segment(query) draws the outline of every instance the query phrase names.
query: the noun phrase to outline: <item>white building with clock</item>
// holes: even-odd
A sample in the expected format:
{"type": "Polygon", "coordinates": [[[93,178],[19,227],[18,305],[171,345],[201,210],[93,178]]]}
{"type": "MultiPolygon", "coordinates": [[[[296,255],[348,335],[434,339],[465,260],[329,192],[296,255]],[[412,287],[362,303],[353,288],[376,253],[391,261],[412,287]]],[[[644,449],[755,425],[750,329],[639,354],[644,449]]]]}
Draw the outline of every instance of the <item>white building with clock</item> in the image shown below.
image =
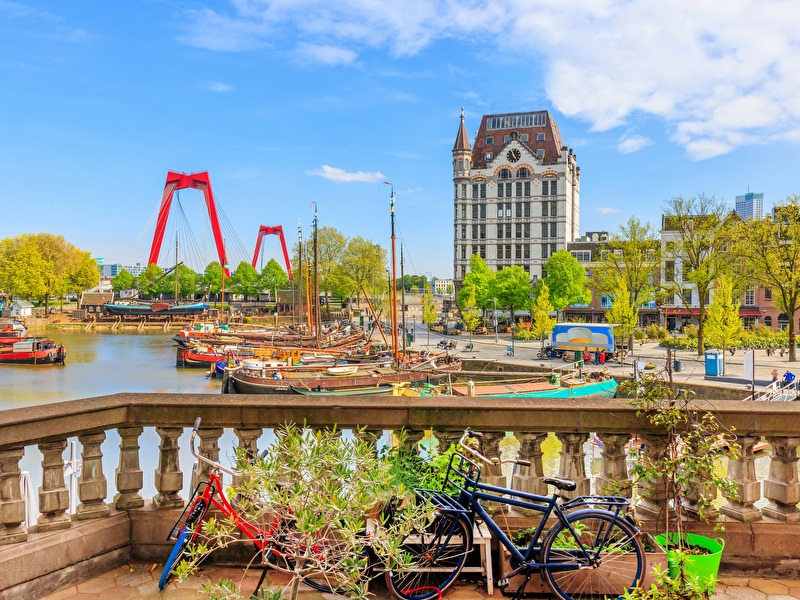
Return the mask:
{"type": "Polygon", "coordinates": [[[542,277],[542,266],[553,253],[579,237],[580,173],[575,154],[562,141],[558,128],[548,111],[487,115],[483,116],[472,147],[467,134],[463,109],[460,124],[453,150],[454,215],[454,281],[457,290],[469,269],[470,257],[478,253],[490,267],[497,270],[514,265],[522,266],[530,275],[532,282],[542,277]]]}

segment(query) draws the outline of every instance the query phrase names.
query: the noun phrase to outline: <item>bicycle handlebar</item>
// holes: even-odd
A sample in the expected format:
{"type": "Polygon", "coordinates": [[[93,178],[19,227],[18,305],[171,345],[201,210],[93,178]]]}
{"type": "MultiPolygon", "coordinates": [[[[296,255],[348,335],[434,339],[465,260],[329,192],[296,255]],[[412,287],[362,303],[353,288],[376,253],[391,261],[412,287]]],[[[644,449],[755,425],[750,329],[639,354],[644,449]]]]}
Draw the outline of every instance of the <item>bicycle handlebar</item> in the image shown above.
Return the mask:
{"type": "Polygon", "coordinates": [[[207,464],[213,468],[224,472],[232,476],[237,476],[241,474],[239,472],[226,467],[198,453],[195,449],[195,445],[194,441],[199,429],[201,421],[201,417],[197,417],[190,438],[190,450],[193,456],[198,460],[207,464]]]}
{"type": "Polygon", "coordinates": [[[459,441],[459,446],[466,451],[483,462],[490,465],[500,465],[510,463],[522,466],[530,466],[531,464],[529,460],[511,458],[503,459],[496,457],[489,458],[484,455],[477,449],[469,445],[467,442],[470,438],[477,439],[482,438],[484,434],[476,431],[472,431],[467,428],[459,441]]]}

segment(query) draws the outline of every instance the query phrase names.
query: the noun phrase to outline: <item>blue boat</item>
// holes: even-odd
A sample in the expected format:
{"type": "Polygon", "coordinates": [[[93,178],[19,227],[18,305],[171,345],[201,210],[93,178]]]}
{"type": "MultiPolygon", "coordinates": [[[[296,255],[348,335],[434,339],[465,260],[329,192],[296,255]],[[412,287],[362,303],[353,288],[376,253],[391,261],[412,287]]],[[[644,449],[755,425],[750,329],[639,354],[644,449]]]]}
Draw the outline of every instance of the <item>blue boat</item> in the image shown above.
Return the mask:
{"type": "MultiPolygon", "coordinates": [[[[565,377],[558,381],[519,382],[498,382],[474,385],[474,397],[487,398],[502,398],[506,397],[529,398],[563,398],[586,397],[615,397],[617,390],[617,382],[609,376],[604,377],[589,377],[585,379],[575,379],[565,377]]],[[[467,385],[459,385],[452,388],[452,395],[464,396],[468,395],[467,385]]]]}

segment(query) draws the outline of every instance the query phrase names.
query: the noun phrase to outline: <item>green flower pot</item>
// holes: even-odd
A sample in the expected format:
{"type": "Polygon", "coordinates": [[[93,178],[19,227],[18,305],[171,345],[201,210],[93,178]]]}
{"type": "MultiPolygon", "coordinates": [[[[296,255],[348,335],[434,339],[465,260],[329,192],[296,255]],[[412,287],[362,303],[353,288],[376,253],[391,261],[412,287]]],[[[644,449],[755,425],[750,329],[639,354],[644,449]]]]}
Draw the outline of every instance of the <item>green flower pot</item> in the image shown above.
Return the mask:
{"type": "MultiPolygon", "coordinates": [[[[684,570],[690,576],[697,577],[701,585],[710,592],[714,591],[714,586],[711,582],[716,582],[725,542],[722,538],[713,539],[697,534],[683,533],[683,546],[693,546],[706,549],[709,553],[698,555],[688,555],[684,564],[684,570]]],[[[671,533],[669,537],[669,543],[665,534],[655,536],[655,540],[668,551],[669,574],[674,580],[679,574],[679,567],[672,558],[670,547],[677,545],[678,533],[671,533]]]]}

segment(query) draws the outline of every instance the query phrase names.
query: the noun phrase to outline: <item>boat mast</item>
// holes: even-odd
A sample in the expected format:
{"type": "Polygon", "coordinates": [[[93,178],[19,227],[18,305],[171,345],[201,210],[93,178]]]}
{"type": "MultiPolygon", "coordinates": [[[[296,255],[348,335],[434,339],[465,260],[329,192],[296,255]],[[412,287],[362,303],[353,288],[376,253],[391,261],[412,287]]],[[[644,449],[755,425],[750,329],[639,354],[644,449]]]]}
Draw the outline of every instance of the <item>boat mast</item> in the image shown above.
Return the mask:
{"type": "MultiPolygon", "coordinates": [[[[298,317],[298,322],[302,323],[303,288],[302,250],[302,244],[303,240],[302,233],[302,229],[299,218],[298,220],[298,266],[300,275],[297,279],[298,291],[298,295],[300,299],[300,307],[298,317]]],[[[295,298],[295,285],[292,285],[292,324],[295,325],[295,313],[297,309],[295,298]]]]}
{"type": "Polygon", "coordinates": [[[396,283],[397,279],[396,272],[395,227],[395,198],[392,182],[384,182],[391,186],[391,243],[392,265],[392,273],[389,292],[389,297],[391,304],[393,353],[396,364],[399,364],[399,345],[397,342],[397,322],[396,283]]]}
{"type": "Polygon", "coordinates": [[[174,268],[175,274],[175,304],[178,304],[179,283],[178,280],[178,233],[176,230],[175,258],[175,270],[174,268]]]}
{"type": "Polygon", "coordinates": [[[405,356],[406,352],[406,341],[407,337],[406,330],[406,314],[405,291],[403,245],[401,243],[400,254],[400,269],[401,291],[401,313],[402,317],[401,324],[402,325],[401,330],[403,355],[405,356]]]}
{"type": "Polygon", "coordinates": [[[314,279],[314,319],[315,339],[317,348],[320,348],[321,318],[319,307],[319,292],[318,269],[318,232],[317,205],[314,201],[313,238],[314,279]]]}

